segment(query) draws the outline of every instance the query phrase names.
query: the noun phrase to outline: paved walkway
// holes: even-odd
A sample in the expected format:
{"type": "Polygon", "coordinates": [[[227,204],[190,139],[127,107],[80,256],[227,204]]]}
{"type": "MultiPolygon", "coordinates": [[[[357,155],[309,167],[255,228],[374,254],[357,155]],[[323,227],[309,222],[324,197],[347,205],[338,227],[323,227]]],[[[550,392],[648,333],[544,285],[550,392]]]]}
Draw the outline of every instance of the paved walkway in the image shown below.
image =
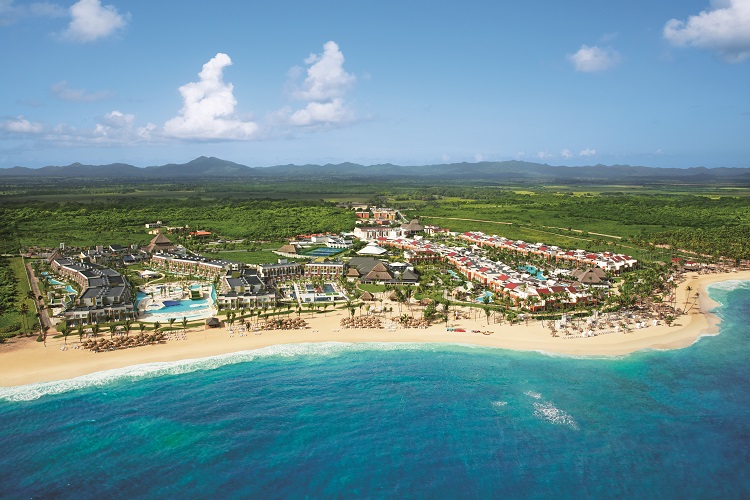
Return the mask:
{"type": "Polygon", "coordinates": [[[38,281],[30,264],[26,263],[26,268],[29,278],[31,289],[35,296],[34,303],[36,311],[40,313],[40,320],[43,325],[49,327],[51,331],[47,333],[56,333],[56,330],[54,330],[53,325],[48,315],[47,309],[40,309],[40,304],[43,304],[43,301],[38,301],[36,298],[42,295],[39,288],[38,281]]]}

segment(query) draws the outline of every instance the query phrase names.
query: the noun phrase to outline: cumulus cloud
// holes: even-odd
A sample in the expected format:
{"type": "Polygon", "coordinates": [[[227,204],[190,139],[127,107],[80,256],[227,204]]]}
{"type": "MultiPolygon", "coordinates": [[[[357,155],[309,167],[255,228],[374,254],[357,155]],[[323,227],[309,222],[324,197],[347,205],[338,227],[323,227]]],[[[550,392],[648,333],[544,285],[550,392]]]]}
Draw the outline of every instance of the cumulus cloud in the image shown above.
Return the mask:
{"type": "Polygon", "coordinates": [[[309,65],[303,86],[295,92],[295,97],[302,100],[320,101],[342,97],[347,89],[356,81],[356,77],[348,73],[343,69],[344,57],[337,44],[333,40],[324,44],[323,54],[312,54],[305,59],[305,63],[309,65]]]}
{"type": "Polygon", "coordinates": [[[152,133],[156,130],[156,126],[150,122],[144,127],[135,127],[135,116],[115,110],[104,115],[91,133],[92,142],[103,143],[131,143],[146,140],[144,141],[152,140],[152,133]]]}
{"type": "Polygon", "coordinates": [[[47,2],[26,2],[19,5],[13,0],[0,0],[0,26],[10,25],[20,21],[21,19],[29,17],[46,17],[50,18],[63,17],[66,15],[66,10],[58,5],[47,2]]]}
{"type": "MultiPolygon", "coordinates": [[[[312,54],[304,61],[308,66],[304,83],[292,92],[292,98],[309,101],[305,107],[291,114],[289,122],[293,125],[304,126],[344,123],[354,119],[354,114],[345,104],[344,97],[346,93],[356,81],[356,77],[344,70],[343,66],[345,59],[337,44],[333,40],[324,44],[322,54],[312,54]]],[[[292,68],[289,73],[292,77],[302,72],[297,68],[292,68]]]]}
{"type": "Polygon", "coordinates": [[[152,142],[156,138],[152,136],[157,127],[150,122],[144,127],[135,127],[135,115],[114,110],[97,119],[96,125],[92,128],[81,129],[65,124],[58,124],[44,136],[45,140],[64,146],[96,145],[98,146],[129,145],[140,144],[146,142],[152,142]]]}
{"type": "Polygon", "coordinates": [[[69,26],[63,33],[63,37],[70,40],[81,42],[90,42],[109,36],[125,27],[129,19],[129,14],[120,14],[113,5],[103,6],[100,0],[80,0],[69,8],[71,19],[69,26]]]}
{"type": "Polygon", "coordinates": [[[605,71],[614,67],[619,63],[620,59],[619,53],[610,48],[603,48],[596,46],[588,46],[584,44],[575,54],[568,54],[567,58],[574,66],[577,72],[598,72],[605,71]]]}
{"type": "Polygon", "coordinates": [[[572,157],[573,155],[573,154],[570,150],[566,148],[567,149],[563,149],[560,154],[561,157],[567,159],[572,157]]]}
{"type": "Polygon", "coordinates": [[[62,81],[52,85],[50,89],[53,95],[62,100],[76,102],[91,102],[106,99],[112,96],[112,93],[107,91],[89,92],[83,89],[75,89],[70,87],[66,81],[62,81]]]}
{"type": "Polygon", "coordinates": [[[13,133],[24,134],[38,134],[44,132],[44,125],[40,123],[31,122],[22,116],[16,118],[0,122],[0,130],[13,133]]]}
{"type": "Polygon", "coordinates": [[[689,17],[687,21],[671,18],[665,25],[663,31],[664,38],[674,45],[680,47],[689,46],[716,51],[724,60],[734,63],[740,62],[750,57],[750,0],[725,0],[712,2],[713,8],[689,17]]]}
{"type": "Polygon", "coordinates": [[[594,149],[589,148],[582,150],[581,150],[579,154],[580,156],[585,157],[591,157],[596,155],[597,153],[598,152],[594,149]]]}
{"type": "Polygon", "coordinates": [[[230,57],[224,53],[219,53],[205,64],[199,74],[199,81],[186,84],[180,87],[179,91],[183,99],[183,106],[178,115],[165,123],[164,130],[166,135],[178,138],[206,140],[229,139],[242,140],[255,138],[259,130],[258,125],[251,121],[244,121],[236,117],[235,112],[236,100],[233,94],[233,84],[223,82],[223,69],[232,64],[230,57]]]}
{"type": "Polygon", "coordinates": [[[554,155],[550,153],[547,151],[540,151],[536,153],[536,157],[539,159],[543,160],[548,159],[553,157],[554,155]]]}
{"type": "Polygon", "coordinates": [[[352,112],[344,106],[343,100],[338,97],[327,102],[311,102],[303,109],[297,110],[291,115],[289,120],[293,125],[302,126],[307,126],[325,123],[340,123],[350,121],[354,118],[352,112]]]}

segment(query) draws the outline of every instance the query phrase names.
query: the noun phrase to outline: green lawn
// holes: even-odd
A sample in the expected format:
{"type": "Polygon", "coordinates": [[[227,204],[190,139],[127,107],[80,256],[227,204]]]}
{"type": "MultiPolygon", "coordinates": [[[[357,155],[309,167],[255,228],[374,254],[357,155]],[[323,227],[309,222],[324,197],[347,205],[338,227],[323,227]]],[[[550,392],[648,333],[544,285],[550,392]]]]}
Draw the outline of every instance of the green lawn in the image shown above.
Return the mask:
{"type": "MultiPolygon", "coordinates": [[[[13,326],[22,324],[22,319],[18,309],[24,301],[28,304],[29,310],[26,319],[29,325],[35,324],[35,309],[32,301],[27,296],[29,289],[28,280],[25,271],[22,259],[19,257],[8,259],[9,266],[16,279],[16,296],[15,301],[16,307],[4,314],[0,315],[0,331],[13,326]]],[[[19,332],[17,330],[0,335],[11,336],[19,332]]]]}
{"type": "Polygon", "coordinates": [[[205,256],[219,260],[227,260],[245,263],[248,264],[258,264],[275,263],[282,257],[274,253],[270,250],[261,250],[257,251],[231,251],[209,252],[204,253],[205,256]]]}
{"type": "Polygon", "coordinates": [[[371,293],[377,293],[384,292],[386,289],[385,285],[369,284],[359,284],[358,287],[360,290],[367,291],[371,293]]]}

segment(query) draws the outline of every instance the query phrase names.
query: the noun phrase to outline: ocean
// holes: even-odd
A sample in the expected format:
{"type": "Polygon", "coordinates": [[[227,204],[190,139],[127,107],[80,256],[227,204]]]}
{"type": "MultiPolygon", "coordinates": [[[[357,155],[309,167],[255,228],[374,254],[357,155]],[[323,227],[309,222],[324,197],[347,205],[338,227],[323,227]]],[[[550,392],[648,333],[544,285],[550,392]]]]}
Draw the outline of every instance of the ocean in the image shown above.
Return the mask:
{"type": "Polygon", "coordinates": [[[4,498],[205,497],[235,498],[284,497],[444,498],[499,497],[696,497],[747,498],[750,494],[750,282],[730,281],[711,286],[709,295],[720,303],[721,335],[704,337],[689,348],[671,351],[648,351],[615,358],[584,358],[464,346],[419,344],[316,344],[274,347],[201,360],[140,366],[66,381],[0,390],[0,496],[4,498]]]}

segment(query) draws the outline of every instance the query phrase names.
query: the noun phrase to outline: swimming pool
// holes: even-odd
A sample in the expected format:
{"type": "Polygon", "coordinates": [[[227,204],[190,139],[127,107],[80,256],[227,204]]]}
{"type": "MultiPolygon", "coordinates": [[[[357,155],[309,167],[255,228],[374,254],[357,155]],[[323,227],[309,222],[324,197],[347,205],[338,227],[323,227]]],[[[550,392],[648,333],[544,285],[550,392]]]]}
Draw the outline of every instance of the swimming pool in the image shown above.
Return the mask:
{"type": "MultiPolygon", "coordinates": [[[[187,299],[183,299],[179,301],[173,300],[164,301],[173,305],[168,305],[158,302],[148,305],[145,310],[139,310],[139,320],[145,322],[168,321],[171,317],[179,320],[184,317],[189,320],[206,318],[212,316],[214,312],[213,306],[216,300],[216,294],[215,289],[211,286],[210,298],[195,300],[187,299]]],[[[136,297],[136,307],[137,309],[143,299],[149,298],[149,294],[138,291],[136,297]]]]}
{"type": "Polygon", "coordinates": [[[519,266],[519,270],[527,273],[531,275],[540,280],[545,280],[547,279],[539,269],[534,266],[530,265],[519,266]]]}

